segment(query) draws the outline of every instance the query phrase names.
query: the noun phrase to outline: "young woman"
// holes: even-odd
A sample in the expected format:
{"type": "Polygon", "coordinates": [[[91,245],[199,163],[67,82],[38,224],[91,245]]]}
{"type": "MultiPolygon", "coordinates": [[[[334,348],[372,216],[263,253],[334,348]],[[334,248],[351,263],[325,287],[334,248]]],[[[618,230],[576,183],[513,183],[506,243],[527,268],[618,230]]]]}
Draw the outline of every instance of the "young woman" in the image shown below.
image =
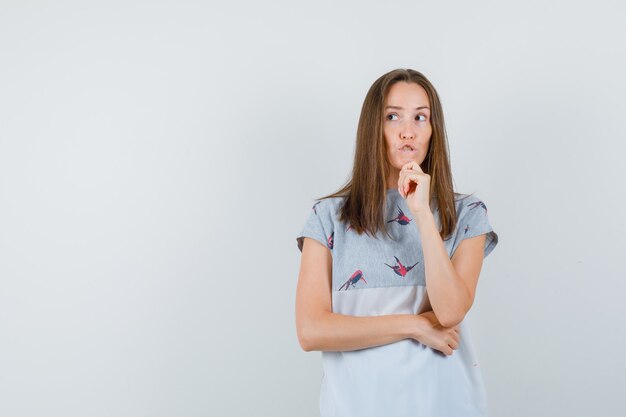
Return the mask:
{"type": "Polygon", "coordinates": [[[305,351],[322,351],[324,376],[321,383],[320,407],[321,417],[448,417],[486,416],[486,395],[478,359],[473,348],[466,314],[472,306],[483,259],[497,246],[498,238],[488,221],[486,205],[477,196],[454,193],[441,102],[435,89],[422,73],[409,69],[397,69],[381,76],[369,89],[363,104],[358,127],[352,178],[336,193],[317,199],[296,242],[302,254],[296,297],[296,322],[299,341],[305,351]]]}

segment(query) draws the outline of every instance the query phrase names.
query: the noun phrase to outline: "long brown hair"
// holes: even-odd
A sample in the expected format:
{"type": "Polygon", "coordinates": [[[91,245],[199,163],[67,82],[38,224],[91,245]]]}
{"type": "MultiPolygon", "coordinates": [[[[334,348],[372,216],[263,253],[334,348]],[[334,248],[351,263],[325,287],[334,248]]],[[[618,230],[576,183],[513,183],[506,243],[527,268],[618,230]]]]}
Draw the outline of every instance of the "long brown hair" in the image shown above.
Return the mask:
{"type": "Polygon", "coordinates": [[[432,133],[426,158],[420,166],[424,172],[431,177],[431,186],[429,194],[438,209],[440,226],[439,232],[444,241],[455,229],[457,220],[447,138],[441,101],[434,87],[422,73],[412,69],[395,69],[381,76],[372,84],[363,102],[357,130],[355,154],[351,179],[335,193],[322,197],[316,200],[334,197],[345,197],[340,213],[340,220],[349,223],[358,234],[369,231],[374,237],[381,228],[389,237],[386,222],[386,207],[387,177],[391,167],[387,155],[387,146],[384,136],[383,126],[384,106],[390,87],[395,83],[401,81],[415,83],[423,87],[428,95],[431,112],[432,133]]]}

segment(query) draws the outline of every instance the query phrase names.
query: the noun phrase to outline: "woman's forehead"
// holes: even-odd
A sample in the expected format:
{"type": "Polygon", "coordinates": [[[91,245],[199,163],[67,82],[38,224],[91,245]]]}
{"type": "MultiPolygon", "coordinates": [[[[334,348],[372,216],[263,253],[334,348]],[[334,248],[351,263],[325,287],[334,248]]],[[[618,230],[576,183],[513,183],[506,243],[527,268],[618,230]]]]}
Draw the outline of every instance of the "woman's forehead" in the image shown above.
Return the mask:
{"type": "Polygon", "coordinates": [[[390,87],[385,102],[385,106],[400,110],[409,109],[413,109],[417,110],[423,108],[428,108],[429,101],[428,99],[428,95],[423,87],[416,83],[398,82],[390,87]]]}

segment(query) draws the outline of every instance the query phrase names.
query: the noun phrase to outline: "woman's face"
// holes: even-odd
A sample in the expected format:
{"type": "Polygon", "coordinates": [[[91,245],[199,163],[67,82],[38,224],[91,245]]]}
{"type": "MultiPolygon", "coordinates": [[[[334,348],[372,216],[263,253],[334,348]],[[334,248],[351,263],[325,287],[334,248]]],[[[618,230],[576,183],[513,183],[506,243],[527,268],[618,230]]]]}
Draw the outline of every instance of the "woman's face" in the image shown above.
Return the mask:
{"type": "Polygon", "coordinates": [[[421,165],[425,158],[428,150],[432,129],[430,118],[429,98],[424,88],[415,83],[401,81],[393,84],[388,93],[384,110],[383,130],[387,147],[387,155],[393,171],[390,179],[392,184],[397,180],[399,172],[403,165],[413,160],[421,165]]]}

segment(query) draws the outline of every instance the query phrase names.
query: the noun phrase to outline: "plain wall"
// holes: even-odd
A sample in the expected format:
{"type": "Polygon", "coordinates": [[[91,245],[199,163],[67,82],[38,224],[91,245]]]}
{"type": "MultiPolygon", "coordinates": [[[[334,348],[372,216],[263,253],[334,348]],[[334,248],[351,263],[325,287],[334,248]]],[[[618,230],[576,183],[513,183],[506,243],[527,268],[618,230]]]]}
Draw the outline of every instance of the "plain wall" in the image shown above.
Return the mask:
{"type": "Polygon", "coordinates": [[[455,184],[459,192],[474,192],[485,201],[499,244],[485,261],[470,316],[474,343],[482,365],[492,416],[617,416],[624,412],[626,379],[625,338],[624,193],[626,62],[624,52],[626,6],[617,1],[332,2],[54,1],[0,1],[0,416],[273,416],[318,416],[321,353],[301,351],[295,332],[295,294],[300,258],[295,239],[315,198],[337,190],[350,174],[358,116],[365,94],[376,78],[395,67],[421,70],[436,86],[444,106],[455,184]]]}

